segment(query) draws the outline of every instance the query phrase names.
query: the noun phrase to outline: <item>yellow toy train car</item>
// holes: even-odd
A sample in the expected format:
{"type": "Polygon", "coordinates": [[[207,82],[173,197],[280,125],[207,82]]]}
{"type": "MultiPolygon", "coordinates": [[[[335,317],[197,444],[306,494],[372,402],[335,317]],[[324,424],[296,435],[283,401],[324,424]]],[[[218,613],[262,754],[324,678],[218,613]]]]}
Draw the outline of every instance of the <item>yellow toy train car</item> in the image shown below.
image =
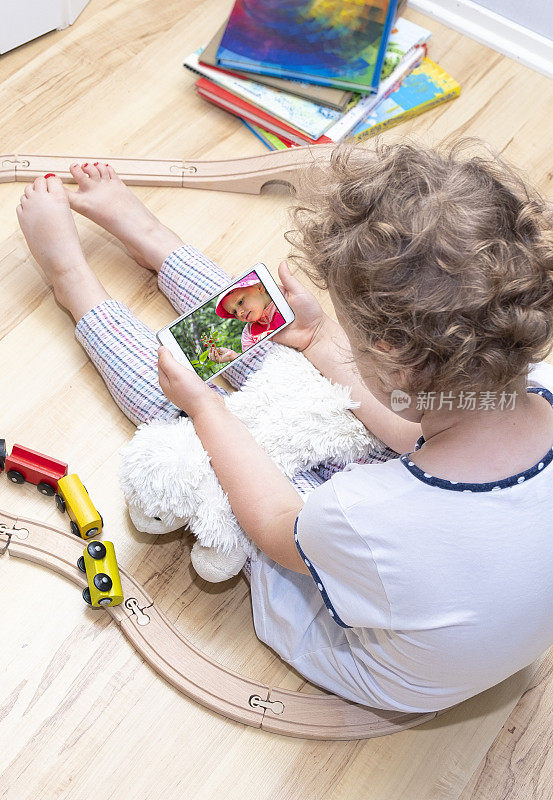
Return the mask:
{"type": "Polygon", "coordinates": [[[59,479],[56,497],[56,505],[61,512],[67,511],[70,518],[71,531],[76,535],[86,539],[101,533],[103,526],[103,519],[92,502],[84,485],[76,474],[69,474],[59,479]]]}
{"type": "Polygon", "coordinates": [[[123,602],[123,596],[120,575],[115,555],[113,543],[108,541],[94,541],[89,543],[77,561],[77,566],[87,577],[88,585],[83,591],[83,599],[94,608],[119,605],[123,602]]]}

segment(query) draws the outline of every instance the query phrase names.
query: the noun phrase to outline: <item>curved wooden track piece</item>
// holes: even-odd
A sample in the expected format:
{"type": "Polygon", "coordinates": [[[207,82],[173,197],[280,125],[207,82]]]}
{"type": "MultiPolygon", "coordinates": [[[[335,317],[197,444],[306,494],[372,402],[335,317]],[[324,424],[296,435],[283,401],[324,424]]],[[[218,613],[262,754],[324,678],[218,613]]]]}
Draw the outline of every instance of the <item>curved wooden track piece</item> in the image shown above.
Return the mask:
{"type": "MultiPolygon", "coordinates": [[[[239,722],[271,732],[298,737],[328,740],[353,740],[380,736],[411,728],[434,718],[437,713],[415,714],[370,709],[333,696],[305,694],[267,686],[240,675],[224,667],[201,652],[167,620],[139,583],[120,567],[125,602],[113,608],[99,609],[97,613],[108,613],[119,626],[123,633],[150,666],[181,692],[209,709],[239,722]]],[[[86,586],[86,578],[75,565],[86,543],[71,534],[42,523],[0,511],[0,553],[32,561],[56,571],[82,588],[86,586]]]]}
{"type": "Polygon", "coordinates": [[[299,171],[313,163],[327,160],[335,145],[316,145],[299,147],[248,157],[214,161],[188,160],[133,159],[91,156],[59,156],[24,154],[0,155],[0,182],[24,181],[29,182],[46,173],[54,173],[65,182],[75,182],[68,168],[73,163],[110,163],[125,183],[130,185],[171,186],[259,194],[264,186],[273,183],[284,183],[296,188],[299,171]]]}

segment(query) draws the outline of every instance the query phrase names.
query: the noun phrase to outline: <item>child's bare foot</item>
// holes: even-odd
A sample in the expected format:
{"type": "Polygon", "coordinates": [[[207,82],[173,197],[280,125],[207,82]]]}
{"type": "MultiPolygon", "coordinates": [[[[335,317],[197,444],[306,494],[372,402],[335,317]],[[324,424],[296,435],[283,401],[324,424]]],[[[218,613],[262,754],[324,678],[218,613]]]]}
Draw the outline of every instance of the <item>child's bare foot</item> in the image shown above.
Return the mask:
{"type": "Polygon", "coordinates": [[[158,271],[168,255],[182,244],[182,240],[155,217],[121,180],[110,165],[97,163],[95,164],[71,165],[70,170],[78,186],[78,191],[66,189],[69,205],[74,210],[95,222],[119,239],[124,245],[131,256],[142,266],[158,271]]]}
{"type": "Polygon", "coordinates": [[[17,210],[18,220],[32,255],[44,271],[48,280],[53,286],[57,300],[72,313],[77,321],[85,313],[96,305],[109,297],[86,262],[72,215],[61,180],[54,176],[48,178],[40,177],[26,187],[17,210]]]}

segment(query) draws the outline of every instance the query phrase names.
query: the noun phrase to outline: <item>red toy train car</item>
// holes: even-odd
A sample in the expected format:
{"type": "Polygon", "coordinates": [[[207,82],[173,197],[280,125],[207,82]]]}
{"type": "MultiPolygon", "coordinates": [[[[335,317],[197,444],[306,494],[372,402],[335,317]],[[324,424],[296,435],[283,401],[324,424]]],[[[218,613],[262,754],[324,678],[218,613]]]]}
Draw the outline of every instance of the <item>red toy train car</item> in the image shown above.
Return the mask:
{"type": "Polygon", "coordinates": [[[5,467],[7,476],[12,482],[20,484],[27,482],[37,485],[38,491],[45,495],[54,496],[57,491],[59,479],[67,474],[68,464],[35,451],[18,444],[13,445],[11,455],[6,452],[5,440],[0,440],[0,468],[5,467]]]}

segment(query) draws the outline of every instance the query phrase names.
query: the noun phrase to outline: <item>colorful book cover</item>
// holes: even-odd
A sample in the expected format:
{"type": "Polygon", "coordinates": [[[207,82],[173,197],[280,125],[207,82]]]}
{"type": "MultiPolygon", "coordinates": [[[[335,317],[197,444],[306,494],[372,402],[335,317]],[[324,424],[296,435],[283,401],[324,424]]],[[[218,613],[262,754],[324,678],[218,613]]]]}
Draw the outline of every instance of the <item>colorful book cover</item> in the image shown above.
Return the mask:
{"type": "Polygon", "coordinates": [[[310,101],[292,94],[275,89],[245,78],[235,76],[223,71],[205,66],[199,62],[201,48],[185,59],[184,64],[187,68],[208,78],[236,96],[267,112],[276,118],[290,125],[313,139],[319,138],[330,126],[341,118],[342,112],[310,101]]]}
{"type": "Polygon", "coordinates": [[[453,78],[438,65],[426,57],[420,66],[413,71],[389,97],[385,99],[361,122],[350,132],[349,137],[361,140],[369,138],[386,129],[401,123],[459,95],[461,87],[453,78]]]}
{"type": "Polygon", "coordinates": [[[252,71],[360,92],[375,92],[378,88],[388,39],[396,11],[397,0],[236,0],[217,53],[218,64],[225,68],[252,71]]]}
{"type": "MultiPolygon", "coordinates": [[[[255,75],[239,70],[233,70],[237,77],[248,78],[276,89],[294,94],[316,103],[328,106],[337,110],[344,112],[353,96],[352,92],[334,88],[307,83],[301,81],[260,74],[255,75]]],[[[200,63],[213,68],[219,68],[216,56],[227,22],[217,32],[202,51],[200,57],[200,63]]]]}
{"type": "Polygon", "coordinates": [[[286,123],[282,122],[263,110],[234,95],[219,85],[202,76],[195,84],[197,92],[204,98],[236,115],[267,129],[279,135],[283,135],[295,143],[301,145],[306,144],[333,143],[324,134],[316,139],[307,136],[286,123]]]}

